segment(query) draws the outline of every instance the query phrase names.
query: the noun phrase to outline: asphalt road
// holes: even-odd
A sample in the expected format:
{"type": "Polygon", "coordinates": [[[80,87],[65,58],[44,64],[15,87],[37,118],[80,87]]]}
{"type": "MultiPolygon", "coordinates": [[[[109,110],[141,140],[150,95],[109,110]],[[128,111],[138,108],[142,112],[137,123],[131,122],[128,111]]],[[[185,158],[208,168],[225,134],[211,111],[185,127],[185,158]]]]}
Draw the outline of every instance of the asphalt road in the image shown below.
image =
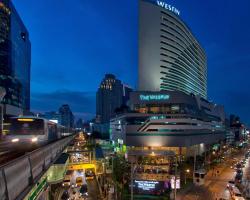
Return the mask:
{"type": "MultiPolygon", "coordinates": [[[[232,158],[231,156],[230,156],[213,170],[211,169],[207,174],[205,180],[205,184],[202,186],[195,186],[190,189],[187,193],[178,197],[178,200],[213,200],[221,198],[224,198],[228,200],[231,200],[231,198],[228,188],[227,190],[227,185],[228,181],[234,179],[235,175],[235,170],[231,169],[230,167],[232,164],[232,158]],[[219,171],[218,175],[217,171],[219,171]]],[[[246,189],[250,184],[250,159],[248,159],[248,163],[244,169],[243,171],[244,173],[244,178],[242,178],[249,181],[245,181],[246,183],[246,189]]],[[[244,157],[244,153],[240,153],[235,156],[232,157],[238,159],[240,160],[244,157]]]]}

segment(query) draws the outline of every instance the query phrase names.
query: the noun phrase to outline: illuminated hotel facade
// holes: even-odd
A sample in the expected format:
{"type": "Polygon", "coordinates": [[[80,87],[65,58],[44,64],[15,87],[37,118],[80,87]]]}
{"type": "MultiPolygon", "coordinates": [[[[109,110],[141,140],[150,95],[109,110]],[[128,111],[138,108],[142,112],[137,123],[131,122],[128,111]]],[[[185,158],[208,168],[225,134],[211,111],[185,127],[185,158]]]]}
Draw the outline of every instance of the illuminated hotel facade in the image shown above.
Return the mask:
{"type": "Polygon", "coordinates": [[[113,118],[110,122],[110,134],[111,140],[115,143],[121,143],[130,148],[153,149],[162,151],[161,153],[168,149],[176,154],[192,154],[191,150],[199,145],[200,153],[205,151],[205,147],[219,142],[225,139],[225,116],[224,107],[207,101],[207,66],[205,53],[185,23],[181,20],[179,16],[181,12],[173,6],[162,1],[144,0],[139,0],[139,71],[138,76],[139,84],[138,91],[130,93],[129,107],[129,111],[113,118]]]}
{"type": "Polygon", "coordinates": [[[207,98],[207,63],[206,54],[188,27],[180,18],[181,12],[174,7],[162,1],[140,0],[139,3],[139,68],[138,91],[158,91],[162,90],[173,91],[181,91],[187,94],[193,94],[202,96],[203,98],[207,98]]]}
{"type": "MultiPolygon", "coordinates": [[[[172,183],[176,178],[173,179],[173,163],[176,162],[180,163],[187,158],[191,156],[201,155],[208,150],[211,145],[218,144],[225,139],[225,114],[223,106],[217,105],[207,100],[207,71],[206,56],[204,51],[183,21],[179,17],[181,11],[169,4],[162,1],[152,0],[139,0],[139,56],[138,91],[131,92],[128,105],[129,109],[123,113],[113,117],[110,121],[110,139],[115,146],[117,151],[125,151],[131,164],[135,163],[134,186],[135,193],[140,194],[157,194],[164,195],[164,191],[168,188],[171,182],[171,189],[175,187],[172,183]]],[[[179,179],[177,174],[176,188],[179,179]]]]}

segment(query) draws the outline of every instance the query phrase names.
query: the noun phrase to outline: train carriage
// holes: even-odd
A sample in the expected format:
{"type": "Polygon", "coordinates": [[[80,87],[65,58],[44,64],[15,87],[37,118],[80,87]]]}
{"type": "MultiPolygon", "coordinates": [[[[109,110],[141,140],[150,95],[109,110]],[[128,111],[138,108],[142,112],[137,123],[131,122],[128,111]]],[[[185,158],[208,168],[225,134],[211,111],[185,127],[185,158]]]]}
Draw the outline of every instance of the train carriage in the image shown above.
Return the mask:
{"type": "Polygon", "coordinates": [[[14,146],[17,147],[26,147],[31,145],[34,146],[41,146],[49,143],[59,139],[64,136],[65,131],[65,127],[62,126],[52,121],[43,118],[35,117],[12,117],[14,118],[10,118],[10,125],[9,132],[8,136],[7,134],[5,139],[14,146]]]}

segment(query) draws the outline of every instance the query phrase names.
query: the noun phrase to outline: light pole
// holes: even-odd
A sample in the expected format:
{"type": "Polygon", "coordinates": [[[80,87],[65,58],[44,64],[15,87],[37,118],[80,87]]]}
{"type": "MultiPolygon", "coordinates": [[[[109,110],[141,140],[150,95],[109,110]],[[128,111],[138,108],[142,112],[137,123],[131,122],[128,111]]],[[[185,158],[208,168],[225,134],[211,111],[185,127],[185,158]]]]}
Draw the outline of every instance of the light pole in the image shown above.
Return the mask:
{"type": "Polygon", "coordinates": [[[188,169],[186,170],[185,171],[185,186],[186,184],[186,175],[189,174],[190,170],[188,169]]]}

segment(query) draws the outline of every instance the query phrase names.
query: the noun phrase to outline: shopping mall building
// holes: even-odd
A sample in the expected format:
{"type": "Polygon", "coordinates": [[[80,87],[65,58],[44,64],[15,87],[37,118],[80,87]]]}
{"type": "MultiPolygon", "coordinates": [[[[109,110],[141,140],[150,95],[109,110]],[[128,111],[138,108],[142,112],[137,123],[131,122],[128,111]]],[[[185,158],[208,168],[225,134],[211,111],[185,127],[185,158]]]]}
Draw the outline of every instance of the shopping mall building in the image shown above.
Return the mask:
{"type": "Polygon", "coordinates": [[[137,92],[130,93],[129,112],[119,115],[110,121],[111,140],[116,143],[125,144],[128,149],[147,150],[150,152],[159,150],[160,151],[172,151],[178,154],[184,155],[192,153],[192,148],[196,147],[199,153],[203,152],[205,146],[215,143],[225,138],[225,115],[223,106],[217,105],[210,102],[201,97],[193,95],[188,95],[183,92],[177,91],[143,92],[137,92]]]}

